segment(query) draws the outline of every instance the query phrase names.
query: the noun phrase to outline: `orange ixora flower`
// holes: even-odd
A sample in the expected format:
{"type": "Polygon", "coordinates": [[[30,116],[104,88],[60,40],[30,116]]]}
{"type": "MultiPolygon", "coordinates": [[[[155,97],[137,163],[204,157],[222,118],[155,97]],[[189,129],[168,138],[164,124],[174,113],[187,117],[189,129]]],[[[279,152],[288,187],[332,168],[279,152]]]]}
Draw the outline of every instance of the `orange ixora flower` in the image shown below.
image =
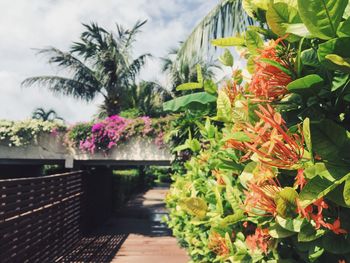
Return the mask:
{"type": "Polygon", "coordinates": [[[213,231],[210,235],[209,238],[208,244],[208,248],[217,254],[221,256],[227,256],[230,254],[230,250],[227,244],[226,243],[225,238],[223,237],[218,233],[213,231]]]}
{"type": "Polygon", "coordinates": [[[245,161],[254,154],[255,154],[261,163],[283,169],[293,169],[293,166],[299,163],[303,156],[304,152],[304,139],[299,126],[300,135],[297,133],[289,133],[286,123],[282,118],[280,114],[273,109],[270,105],[266,105],[266,107],[259,105],[259,110],[255,111],[256,115],[261,119],[254,125],[246,123],[242,131],[248,136],[250,140],[244,142],[231,139],[226,142],[226,147],[231,147],[246,153],[242,158],[241,161],[245,161]]]}
{"type": "Polygon", "coordinates": [[[248,213],[257,215],[262,216],[277,216],[277,206],[275,202],[275,197],[282,189],[278,183],[277,179],[267,179],[265,182],[257,184],[258,183],[251,183],[248,185],[248,189],[245,193],[246,197],[244,204],[244,210],[248,213]]]}
{"type": "Polygon", "coordinates": [[[257,249],[260,249],[263,253],[267,254],[268,252],[269,246],[271,242],[271,237],[269,234],[269,233],[268,229],[266,229],[256,228],[255,233],[252,235],[248,235],[246,238],[246,244],[249,249],[253,251],[257,249]]]}
{"type": "Polygon", "coordinates": [[[325,222],[323,215],[323,211],[328,208],[328,204],[322,199],[324,198],[320,198],[312,204],[306,207],[307,208],[302,208],[298,201],[298,212],[300,216],[305,218],[309,220],[313,220],[315,223],[315,229],[319,229],[321,226],[330,230],[334,233],[337,234],[344,234],[349,233],[344,229],[343,229],[339,226],[341,226],[340,218],[337,218],[333,223],[329,223],[325,222]]]}
{"type": "Polygon", "coordinates": [[[249,91],[253,94],[258,98],[263,98],[272,101],[280,98],[288,92],[286,86],[292,81],[292,77],[288,74],[279,68],[273,65],[272,63],[277,63],[286,69],[290,68],[287,60],[280,57],[278,51],[279,43],[283,40],[278,38],[278,40],[269,42],[269,43],[264,49],[260,50],[259,56],[254,60],[255,64],[255,71],[252,77],[251,82],[249,86],[249,91]],[[269,63],[263,60],[266,59],[273,62],[269,63]]]}

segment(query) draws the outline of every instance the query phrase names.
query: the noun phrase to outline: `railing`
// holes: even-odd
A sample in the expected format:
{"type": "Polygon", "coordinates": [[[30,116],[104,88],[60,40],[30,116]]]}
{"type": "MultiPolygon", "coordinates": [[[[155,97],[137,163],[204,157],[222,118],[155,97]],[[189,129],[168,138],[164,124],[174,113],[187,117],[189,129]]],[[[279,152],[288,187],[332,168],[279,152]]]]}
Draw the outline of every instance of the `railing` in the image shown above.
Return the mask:
{"type": "Polygon", "coordinates": [[[42,177],[18,179],[0,180],[0,262],[4,263],[7,262],[52,262],[59,261],[60,257],[66,253],[79,241],[81,234],[81,212],[83,205],[83,198],[84,190],[82,176],[82,172],[73,172],[64,174],[42,177]]]}

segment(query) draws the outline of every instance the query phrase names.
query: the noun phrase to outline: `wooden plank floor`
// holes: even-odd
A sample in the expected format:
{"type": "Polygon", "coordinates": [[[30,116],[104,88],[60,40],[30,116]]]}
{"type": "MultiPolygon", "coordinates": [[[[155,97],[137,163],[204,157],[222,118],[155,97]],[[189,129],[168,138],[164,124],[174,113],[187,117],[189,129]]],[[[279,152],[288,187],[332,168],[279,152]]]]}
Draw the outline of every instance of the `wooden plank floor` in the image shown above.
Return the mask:
{"type": "Polygon", "coordinates": [[[83,238],[72,251],[56,262],[84,263],[88,262],[101,263],[169,263],[184,263],[188,262],[188,258],[184,250],[179,248],[175,238],[171,236],[171,232],[161,220],[162,216],[167,216],[164,200],[167,188],[156,187],[143,194],[141,194],[132,199],[118,214],[110,219],[106,224],[102,226],[93,233],[83,238]]]}
{"type": "MultiPolygon", "coordinates": [[[[188,262],[188,258],[184,250],[179,248],[175,238],[170,236],[170,232],[162,222],[161,224],[161,217],[167,214],[164,205],[164,200],[167,189],[163,188],[153,188],[143,195],[129,202],[127,211],[130,213],[127,217],[142,218],[146,214],[145,218],[149,222],[143,225],[145,232],[150,232],[147,234],[141,234],[133,233],[129,234],[127,238],[120,248],[112,262],[115,263],[165,263],[184,263],[188,262]],[[141,210],[141,213],[137,215],[141,210]]],[[[130,224],[131,233],[133,228],[131,222],[130,224]]]]}

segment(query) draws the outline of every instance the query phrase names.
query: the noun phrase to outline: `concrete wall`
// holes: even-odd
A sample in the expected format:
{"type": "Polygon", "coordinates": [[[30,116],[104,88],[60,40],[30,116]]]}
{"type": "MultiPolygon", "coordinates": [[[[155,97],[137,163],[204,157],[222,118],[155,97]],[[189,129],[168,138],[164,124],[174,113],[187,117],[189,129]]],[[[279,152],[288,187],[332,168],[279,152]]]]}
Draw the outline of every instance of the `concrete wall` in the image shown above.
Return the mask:
{"type": "Polygon", "coordinates": [[[13,162],[14,160],[21,161],[29,160],[36,161],[44,160],[59,161],[66,161],[67,167],[75,161],[111,161],[152,162],[169,162],[172,158],[168,148],[159,148],[151,139],[143,138],[131,138],[129,141],[114,147],[107,153],[101,152],[97,152],[93,155],[89,153],[83,152],[78,149],[68,148],[64,145],[62,136],[54,136],[46,134],[39,138],[36,144],[20,147],[11,147],[0,143],[0,163],[6,164],[6,161],[13,162]]]}

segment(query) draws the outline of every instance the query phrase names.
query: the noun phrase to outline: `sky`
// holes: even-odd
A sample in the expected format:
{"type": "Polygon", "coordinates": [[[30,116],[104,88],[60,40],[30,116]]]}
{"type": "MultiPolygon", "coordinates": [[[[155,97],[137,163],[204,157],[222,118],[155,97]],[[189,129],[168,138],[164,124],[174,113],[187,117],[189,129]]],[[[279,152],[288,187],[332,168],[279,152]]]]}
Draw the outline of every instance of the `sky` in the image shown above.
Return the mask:
{"type": "Polygon", "coordinates": [[[150,53],[155,57],[149,61],[139,77],[145,80],[157,80],[166,85],[167,81],[164,75],[160,71],[160,57],[166,56],[170,48],[178,46],[179,41],[186,39],[194,27],[219,1],[216,0],[80,0],[2,0],[0,4],[0,119],[28,119],[35,108],[53,109],[69,123],[89,120],[97,112],[97,107],[102,101],[100,97],[89,103],[63,96],[57,96],[42,88],[21,88],[21,82],[28,77],[61,74],[56,68],[48,64],[45,57],[36,54],[35,49],[51,46],[67,51],[73,41],[77,41],[83,29],[81,23],[97,22],[101,26],[111,30],[115,29],[115,22],[126,27],[132,27],[138,19],[148,21],[138,36],[134,52],[135,56],[145,53],[150,53]]]}

